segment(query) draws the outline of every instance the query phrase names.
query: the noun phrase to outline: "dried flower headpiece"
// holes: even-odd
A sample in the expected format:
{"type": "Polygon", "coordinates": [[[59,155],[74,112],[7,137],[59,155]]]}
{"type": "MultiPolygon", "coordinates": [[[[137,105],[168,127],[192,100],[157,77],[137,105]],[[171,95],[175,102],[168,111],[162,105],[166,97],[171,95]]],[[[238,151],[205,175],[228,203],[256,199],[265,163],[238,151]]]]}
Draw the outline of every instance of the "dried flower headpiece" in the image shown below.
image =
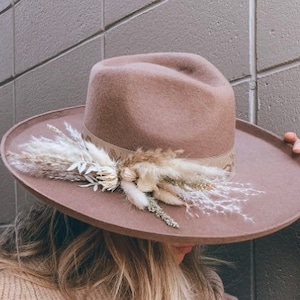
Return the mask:
{"type": "Polygon", "coordinates": [[[247,200],[247,195],[255,195],[260,192],[247,185],[229,182],[227,172],[219,168],[203,166],[197,161],[175,157],[181,151],[163,151],[159,149],[151,151],[144,151],[140,149],[123,159],[113,161],[103,149],[97,147],[92,143],[84,140],[79,132],[66,123],[66,128],[69,133],[69,137],[51,124],[47,126],[57,134],[54,139],[32,137],[30,141],[22,145],[20,154],[10,152],[9,161],[18,170],[31,176],[70,181],[86,182],[80,187],[92,187],[95,192],[100,188],[102,192],[115,190],[121,188],[130,202],[140,210],[146,209],[160,218],[168,225],[175,228],[179,227],[178,223],[165,213],[159,205],[158,200],[171,205],[184,206],[190,214],[190,208],[195,207],[207,214],[213,213],[236,213],[240,215],[246,220],[252,219],[241,211],[241,203],[247,200]]]}

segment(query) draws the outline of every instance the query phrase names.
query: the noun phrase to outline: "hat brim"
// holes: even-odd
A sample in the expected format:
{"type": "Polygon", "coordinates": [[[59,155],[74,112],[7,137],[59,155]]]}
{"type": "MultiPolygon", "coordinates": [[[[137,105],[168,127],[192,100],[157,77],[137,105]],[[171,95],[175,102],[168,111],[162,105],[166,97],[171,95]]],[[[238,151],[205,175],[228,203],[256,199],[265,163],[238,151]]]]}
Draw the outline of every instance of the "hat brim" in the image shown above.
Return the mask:
{"type": "Polygon", "coordinates": [[[185,208],[166,205],[162,205],[163,209],[179,223],[180,228],[171,228],[151,213],[138,210],[129,203],[121,192],[94,192],[92,188],[80,188],[77,183],[31,177],[19,172],[10,165],[7,159],[8,152],[19,152],[18,146],[29,140],[33,136],[42,136],[51,137],[51,131],[47,128],[47,124],[51,124],[60,129],[64,129],[64,121],[80,131],[82,125],[84,106],[80,106],[51,112],[28,119],[14,126],[3,137],[1,145],[1,152],[2,158],[7,168],[22,185],[40,199],[64,213],[85,222],[100,228],[117,233],[156,241],[211,244],[226,243],[242,241],[260,237],[279,230],[297,220],[300,216],[299,185],[299,173],[300,157],[292,154],[290,146],[285,143],[278,137],[256,126],[237,119],[235,143],[236,151],[235,174],[234,181],[251,184],[256,189],[264,192],[255,196],[251,196],[247,202],[243,203],[243,212],[254,220],[246,221],[239,214],[205,214],[198,210],[191,215],[187,213],[185,208]]]}

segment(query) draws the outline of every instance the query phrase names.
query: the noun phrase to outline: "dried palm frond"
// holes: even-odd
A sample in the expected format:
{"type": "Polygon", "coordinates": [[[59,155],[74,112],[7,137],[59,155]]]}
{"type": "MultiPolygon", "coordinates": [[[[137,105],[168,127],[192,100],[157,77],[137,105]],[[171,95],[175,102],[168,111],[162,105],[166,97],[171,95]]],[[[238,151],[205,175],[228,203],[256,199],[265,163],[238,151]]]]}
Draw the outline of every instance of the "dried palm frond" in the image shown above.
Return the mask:
{"type": "Polygon", "coordinates": [[[84,181],[88,182],[87,186],[93,186],[96,191],[100,185],[103,191],[107,190],[112,191],[118,187],[119,183],[117,172],[117,166],[116,162],[110,159],[106,152],[102,149],[98,149],[95,145],[90,142],[84,141],[79,132],[72,128],[69,124],[65,124],[66,128],[70,135],[70,138],[58,129],[49,124],[48,127],[56,133],[55,138],[51,139],[43,137],[33,137],[27,143],[20,145],[21,153],[9,153],[9,162],[17,169],[22,172],[26,173],[31,176],[70,181],[84,181]]]}

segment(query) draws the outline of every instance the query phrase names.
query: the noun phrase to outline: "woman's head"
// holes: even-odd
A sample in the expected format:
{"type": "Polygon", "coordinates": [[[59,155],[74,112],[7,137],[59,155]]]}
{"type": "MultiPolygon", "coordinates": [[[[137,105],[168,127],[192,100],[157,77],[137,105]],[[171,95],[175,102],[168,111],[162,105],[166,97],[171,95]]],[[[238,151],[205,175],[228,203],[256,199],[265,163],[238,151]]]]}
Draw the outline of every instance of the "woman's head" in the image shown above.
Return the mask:
{"type": "Polygon", "coordinates": [[[166,254],[171,256],[177,263],[181,263],[186,253],[191,252],[194,245],[185,245],[178,243],[170,244],[133,238],[118,234],[116,234],[96,228],[88,224],[66,215],[46,205],[38,204],[31,209],[28,215],[25,213],[19,215],[15,220],[14,233],[14,238],[5,241],[5,247],[8,252],[18,245],[18,250],[21,257],[40,256],[48,255],[52,252],[59,256],[62,251],[70,245],[74,243],[75,248],[90,248],[95,249],[96,241],[104,241],[108,251],[113,253],[122,249],[123,255],[133,255],[135,254],[148,256],[152,256],[158,260],[162,255],[162,248],[166,254]],[[131,252],[143,251],[143,253],[131,253],[131,252]],[[86,243],[79,243],[83,238],[86,243]],[[20,246],[24,243],[24,247],[20,246]],[[117,244],[118,249],[115,248],[117,244]]]}
{"type": "Polygon", "coordinates": [[[27,217],[18,217],[15,228],[3,235],[0,240],[1,258],[0,262],[4,263],[7,259],[16,261],[15,268],[21,267],[37,277],[42,277],[58,287],[67,294],[73,289],[89,287],[91,289],[103,288],[112,291],[112,297],[124,299],[193,299],[194,295],[204,295],[212,293],[212,289],[206,277],[207,268],[203,266],[198,248],[185,250],[178,244],[168,244],[129,237],[105,231],[82,222],[57,211],[47,206],[41,205],[31,211],[27,217]],[[44,267],[33,268],[32,262],[40,264],[44,267]],[[184,259],[186,252],[190,252],[184,259]]]}

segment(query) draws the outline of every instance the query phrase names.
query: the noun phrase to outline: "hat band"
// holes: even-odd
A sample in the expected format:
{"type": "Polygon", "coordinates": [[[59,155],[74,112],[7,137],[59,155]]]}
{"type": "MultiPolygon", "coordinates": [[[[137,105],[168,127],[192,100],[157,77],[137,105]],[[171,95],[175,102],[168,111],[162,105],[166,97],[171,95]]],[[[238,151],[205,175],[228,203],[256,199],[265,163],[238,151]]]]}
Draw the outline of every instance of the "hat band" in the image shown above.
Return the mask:
{"type": "MultiPolygon", "coordinates": [[[[112,159],[122,159],[126,158],[129,154],[134,153],[134,151],[112,144],[101,139],[88,130],[84,124],[82,130],[82,135],[84,139],[94,144],[98,147],[104,149],[112,159]]],[[[193,158],[193,160],[197,161],[201,164],[206,166],[217,167],[225,170],[229,172],[231,179],[234,175],[235,147],[232,147],[229,151],[220,155],[210,157],[200,158],[193,158]]]]}

